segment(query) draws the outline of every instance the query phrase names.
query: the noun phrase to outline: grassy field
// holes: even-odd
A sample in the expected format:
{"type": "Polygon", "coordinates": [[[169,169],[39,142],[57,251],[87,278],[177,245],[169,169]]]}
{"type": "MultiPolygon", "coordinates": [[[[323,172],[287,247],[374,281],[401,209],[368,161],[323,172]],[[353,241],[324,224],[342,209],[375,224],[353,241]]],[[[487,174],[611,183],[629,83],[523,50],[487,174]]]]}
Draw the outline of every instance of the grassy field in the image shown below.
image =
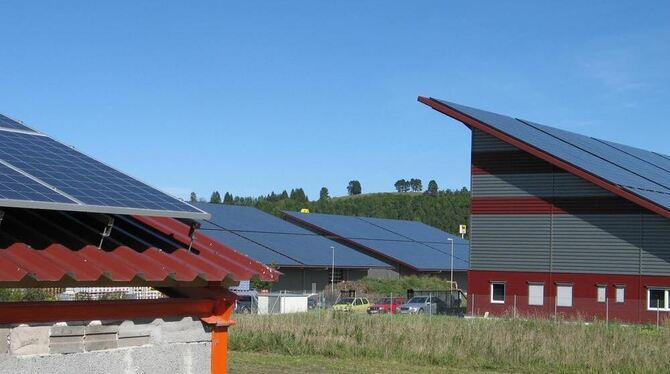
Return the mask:
{"type": "MultiPolygon", "coordinates": [[[[670,332],[667,327],[659,330],[644,327],[556,322],[545,320],[503,320],[463,319],[443,317],[337,315],[324,313],[266,316],[248,315],[236,317],[238,324],[231,331],[230,349],[236,353],[251,352],[276,355],[275,364],[285,363],[288,369],[304,368],[308,372],[325,372],[340,365],[355,365],[368,366],[365,372],[390,372],[402,370],[384,371],[388,365],[422,368],[418,372],[457,370],[468,372],[580,373],[588,372],[599,373],[621,372],[626,373],[668,373],[670,366],[670,332]],[[375,368],[375,362],[387,363],[375,368]]],[[[247,365],[255,363],[240,361],[236,364],[247,365]]]]}

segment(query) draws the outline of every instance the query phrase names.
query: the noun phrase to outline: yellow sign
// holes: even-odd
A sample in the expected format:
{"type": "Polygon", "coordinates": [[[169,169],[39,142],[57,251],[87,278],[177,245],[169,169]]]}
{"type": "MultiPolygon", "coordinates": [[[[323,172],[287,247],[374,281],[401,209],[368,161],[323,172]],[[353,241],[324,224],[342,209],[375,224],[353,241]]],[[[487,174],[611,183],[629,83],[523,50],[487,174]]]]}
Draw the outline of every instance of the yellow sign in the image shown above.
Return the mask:
{"type": "Polygon", "coordinates": [[[462,234],[466,234],[467,232],[467,226],[465,225],[459,225],[459,233],[462,234]]]}
{"type": "Polygon", "coordinates": [[[300,211],[300,213],[310,213],[309,209],[305,208],[302,208],[300,211]]]}

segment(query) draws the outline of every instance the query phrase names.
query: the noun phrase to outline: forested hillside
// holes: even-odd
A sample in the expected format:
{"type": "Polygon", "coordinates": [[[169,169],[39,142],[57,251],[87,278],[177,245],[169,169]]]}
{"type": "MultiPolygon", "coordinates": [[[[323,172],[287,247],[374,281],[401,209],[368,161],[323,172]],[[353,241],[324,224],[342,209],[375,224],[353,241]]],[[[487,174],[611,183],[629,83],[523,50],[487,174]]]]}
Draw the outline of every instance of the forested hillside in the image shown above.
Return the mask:
{"type": "MultiPolygon", "coordinates": [[[[251,206],[279,216],[282,210],[298,211],[305,208],[314,213],[323,213],[411,220],[416,220],[452,233],[458,233],[458,224],[468,224],[470,192],[465,188],[458,190],[448,190],[436,191],[436,184],[434,189],[421,192],[376,193],[362,194],[352,194],[342,197],[329,198],[327,189],[322,189],[321,195],[318,200],[310,201],[301,188],[295,189],[289,193],[285,191],[279,194],[274,193],[256,198],[233,196],[227,192],[222,199],[218,192],[213,193],[209,202],[251,206]]],[[[193,193],[191,199],[198,199],[193,193]]]]}

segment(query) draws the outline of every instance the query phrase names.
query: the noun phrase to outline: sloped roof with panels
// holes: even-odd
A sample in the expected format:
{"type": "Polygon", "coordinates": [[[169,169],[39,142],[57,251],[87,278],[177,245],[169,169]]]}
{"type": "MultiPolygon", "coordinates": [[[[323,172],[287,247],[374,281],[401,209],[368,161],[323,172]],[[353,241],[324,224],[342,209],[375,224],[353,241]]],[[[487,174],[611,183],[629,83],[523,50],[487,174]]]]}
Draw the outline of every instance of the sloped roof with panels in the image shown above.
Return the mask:
{"type": "Polygon", "coordinates": [[[636,204],[670,219],[670,156],[579,134],[544,125],[531,121],[490,112],[453,103],[433,98],[419,97],[419,101],[471,127],[482,131],[599,186],[636,204]]]}
{"type": "Polygon", "coordinates": [[[402,264],[418,271],[443,271],[451,268],[451,244],[453,239],[454,251],[454,270],[467,270],[469,266],[469,242],[458,237],[419,222],[413,221],[363,217],[312,213],[304,213],[284,211],[284,216],[289,220],[300,224],[328,237],[348,243],[362,251],[372,253],[402,264]]]}

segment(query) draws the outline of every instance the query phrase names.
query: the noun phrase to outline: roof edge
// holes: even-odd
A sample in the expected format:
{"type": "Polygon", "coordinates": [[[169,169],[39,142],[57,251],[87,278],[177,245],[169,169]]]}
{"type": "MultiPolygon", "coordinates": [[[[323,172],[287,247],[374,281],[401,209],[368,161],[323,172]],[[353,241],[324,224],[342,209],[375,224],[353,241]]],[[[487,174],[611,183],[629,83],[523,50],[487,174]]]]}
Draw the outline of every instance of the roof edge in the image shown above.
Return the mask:
{"type": "Polygon", "coordinates": [[[467,126],[473,127],[531,154],[549,163],[611,192],[642,207],[667,218],[670,218],[670,210],[662,207],[646,199],[631,192],[627,191],[607,180],[582,169],[572,164],[562,160],[539,148],[533,146],[496,129],[491,126],[457,110],[431,97],[418,96],[417,100],[437,111],[461,122],[467,126]]]}

